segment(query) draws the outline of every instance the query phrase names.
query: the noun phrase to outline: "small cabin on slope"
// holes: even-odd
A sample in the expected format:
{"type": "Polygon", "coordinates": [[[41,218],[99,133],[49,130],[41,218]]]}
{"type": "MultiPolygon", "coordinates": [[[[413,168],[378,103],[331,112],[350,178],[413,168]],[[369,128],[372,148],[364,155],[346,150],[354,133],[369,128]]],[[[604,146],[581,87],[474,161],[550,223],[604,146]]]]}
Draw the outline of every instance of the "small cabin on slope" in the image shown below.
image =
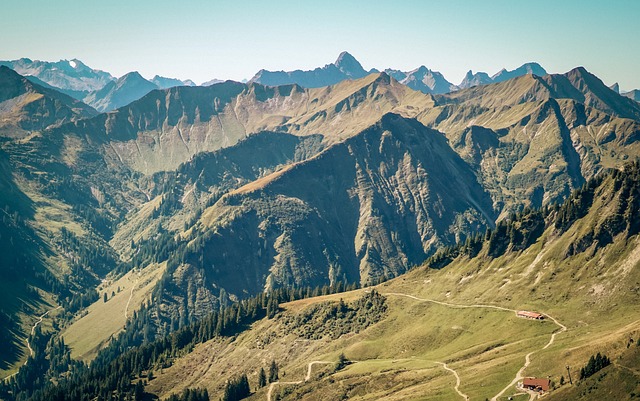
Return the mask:
{"type": "Polygon", "coordinates": [[[529,319],[542,320],[544,319],[544,315],[541,314],[536,312],[526,311],[518,311],[517,314],[518,317],[527,318],[529,319]]]}
{"type": "Polygon", "coordinates": [[[550,387],[550,380],[541,378],[524,378],[522,386],[525,389],[531,390],[539,392],[545,392],[549,391],[550,387]]]}

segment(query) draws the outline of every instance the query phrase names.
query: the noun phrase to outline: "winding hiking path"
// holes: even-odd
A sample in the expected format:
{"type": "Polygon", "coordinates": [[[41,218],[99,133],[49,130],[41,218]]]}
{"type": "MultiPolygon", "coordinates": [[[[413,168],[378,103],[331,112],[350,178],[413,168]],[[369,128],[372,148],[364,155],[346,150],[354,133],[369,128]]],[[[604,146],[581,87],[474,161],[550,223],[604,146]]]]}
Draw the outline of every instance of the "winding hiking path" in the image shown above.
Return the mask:
{"type": "MultiPolygon", "coordinates": [[[[34,324],[31,329],[30,334],[25,340],[28,349],[31,357],[34,355],[34,351],[30,345],[29,338],[35,334],[35,331],[38,325],[42,323],[43,319],[51,312],[61,308],[61,305],[47,311],[38,317],[38,320],[34,324]]],[[[3,380],[7,380],[19,373],[17,372],[7,377],[3,380]]],[[[27,358],[20,368],[28,364],[29,358],[27,358]]]]}
{"type": "MultiPolygon", "coordinates": [[[[517,373],[515,378],[504,388],[495,396],[490,401],[496,401],[501,396],[510,388],[515,385],[524,378],[524,372],[531,362],[531,355],[538,351],[532,351],[525,356],[525,363],[522,367],[517,373]]],[[[548,343],[540,350],[544,350],[551,346],[554,342],[557,335],[566,331],[567,331],[567,327],[551,316],[545,313],[541,313],[546,317],[553,321],[556,325],[560,327],[560,330],[553,332],[548,343]]],[[[532,392],[526,391],[530,396],[529,400],[534,400],[537,396],[537,394],[532,392]]]]}
{"type": "MultiPolygon", "coordinates": [[[[490,401],[496,401],[501,396],[510,388],[515,385],[524,378],[524,372],[531,362],[531,355],[537,352],[548,348],[553,344],[557,335],[566,331],[567,331],[567,327],[551,316],[545,313],[541,313],[560,328],[552,333],[549,341],[544,347],[539,350],[532,351],[525,356],[525,363],[518,371],[514,379],[495,396],[490,401]]],[[[395,293],[394,292],[381,294],[384,295],[400,296],[420,301],[427,302],[454,308],[480,308],[500,310],[517,313],[517,310],[493,305],[479,304],[466,305],[456,304],[424,298],[417,297],[412,295],[401,293],[395,293]]],[[[462,397],[468,397],[460,392],[458,388],[460,384],[460,380],[457,374],[456,375],[457,381],[456,390],[462,397]]],[[[535,394],[530,393],[530,400],[535,399],[535,394]]],[[[450,370],[446,366],[445,369],[450,370]]]]}
{"type": "Polygon", "coordinates": [[[313,361],[308,363],[307,373],[304,380],[296,381],[285,382],[279,381],[270,383],[267,395],[267,401],[271,401],[272,393],[276,385],[292,385],[301,384],[310,380],[311,376],[312,370],[313,365],[318,364],[332,364],[336,362],[324,361],[313,361]]]}
{"type": "Polygon", "coordinates": [[[440,362],[435,362],[435,363],[440,365],[446,370],[450,372],[455,376],[456,380],[456,384],[454,388],[457,393],[465,400],[469,400],[469,396],[461,392],[459,388],[461,383],[461,379],[456,371],[448,367],[446,363],[440,362]]]}

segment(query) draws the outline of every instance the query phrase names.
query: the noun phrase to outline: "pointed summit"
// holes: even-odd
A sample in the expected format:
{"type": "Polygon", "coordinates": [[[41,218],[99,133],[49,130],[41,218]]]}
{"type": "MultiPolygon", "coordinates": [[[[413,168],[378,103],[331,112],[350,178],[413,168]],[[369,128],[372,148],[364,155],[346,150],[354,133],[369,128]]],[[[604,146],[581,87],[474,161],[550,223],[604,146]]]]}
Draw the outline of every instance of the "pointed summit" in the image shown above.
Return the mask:
{"type": "Polygon", "coordinates": [[[628,92],[623,93],[622,96],[626,97],[633,100],[637,102],[640,102],[640,90],[636,89],[635,89],[628,92]]]}
{"type": "Polygon", "coordinates": [[[334,65],[341,71],[348,76],[352,78],[359,78],[364,77],[367,73],[362,66],[349,52],[343,51],[338,57],[334,65]]]}
{"type": "Polygon", "coordinates": [[[619,94],[620,94],[620,90],[618,82],[614,83],[614,84],[610,86],[610,90],[611,89],[615,92],[619,94]]]}
{"type": "Polygon", "coordinates": [[[159,87],[155,84],[147,80],[136,71],[125,74],[116,80],[109,83],[99,90],[90,93],[84,98],[84,102],[90,105],[99,111],[104,112],[113,110],[126,105],[135,100],[139,99],[153,90],[159,87]]]}

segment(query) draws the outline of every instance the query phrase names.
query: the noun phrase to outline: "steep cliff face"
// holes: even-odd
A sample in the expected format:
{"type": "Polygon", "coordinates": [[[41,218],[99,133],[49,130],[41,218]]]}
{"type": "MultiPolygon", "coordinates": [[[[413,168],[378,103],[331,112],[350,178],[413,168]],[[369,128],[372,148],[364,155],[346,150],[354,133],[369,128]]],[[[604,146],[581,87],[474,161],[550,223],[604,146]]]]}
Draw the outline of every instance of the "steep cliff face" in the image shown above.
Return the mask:
{"type": "Polygon", "coordinates": [[[339,281],[369,283],[383,276],[396,276],[421,261],[439,245],[464,238],[464,232],[476,231],[492,225],[495,218],[490,199],[476,180],[472,171],[450,147],[441,133],[429,129],[414,121],[390,113],[372,127],[308,160],[288,166],[279,171],[233,191],[204,212],[192,235],[205,241],[199,249],[202,253],[200,260],[211,281],[233,294],[250,293],[285,285],[310,286],[334,283],[339,281]]]}

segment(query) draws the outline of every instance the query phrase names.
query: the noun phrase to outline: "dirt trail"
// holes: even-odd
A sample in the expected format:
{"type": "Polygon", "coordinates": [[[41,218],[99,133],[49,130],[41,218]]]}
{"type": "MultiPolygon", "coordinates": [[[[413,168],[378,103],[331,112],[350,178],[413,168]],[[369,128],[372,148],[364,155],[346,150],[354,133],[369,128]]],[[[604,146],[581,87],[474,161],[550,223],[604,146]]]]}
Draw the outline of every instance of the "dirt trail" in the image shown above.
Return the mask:
{"type": "Polygon", "coordinates": [[[448,367],[446,363],[440,362],[435,362],[435,363],[440,365],[446,370],[454,374],[454,375],[456,379],[456,384],[454,388],[457,393],[465,400],[469,400],[469,396],[461,392],[459,388],[461,383],[461,379],[456,371],[448,367]]]}
{"type": "Polygon", "coordinates": [[[274,389],[276,385],[294,385],[309,381],[311,377],[312,370],[312,366],[316,364],[332,364],[336,362],[324,361],[312,361],[308,363],[307,373],[304,380],[287,382],[280,382],[282,381],[273,382],[270,384],[267,395],[267,401],[271,401],[271,396],[274,389]]]}
{"type": "MultiPolygon", "coordinates": [[[[35,354],[29,342],[29,337],[34,335],[36,329],[38,325],[42,323],[43,319],[51,312],[61,308],[61,306],[58,306],[54,308],[47,311],[38,317],[38,319],[34,324],[31,329],[30,334],[30,336],[25,339],[25,341],[31,357],[35,354]]],[[[9,379],[17,374],[17,372],[7,377],[3,380],[7,380],[9,379]]],[[[21,367],[27,365],[29,359],[27,358],[21,367]]]]}
{"type": "MultiPolygon", "coordinates": [[[[551,316],[545,313],[541,313],[559,327],[560,329],[552,333],[549,342],[544,347],[539,350],[533,351],[529,353],[525,356],[525,363],[518,371],[514,379],[495,396],[490,401],[496,401],[501,396],[510,388],[515,385],[524,378],[524,372],[531,362],[531,355],[538,351],[546,349],[553,344],[557,335],[566,331],[567,327],[551,316]]],[[[412,295],[400,293],[384,293],[383,295],[401,296],[420,301],[428,302],[454,308],[485,308],[512,312],[517,313],[516,310],[493,305],[477,304],[467,305],[455,304],[423,298],[420,298],[412,295]]],[[[535,394],[528,393],[530,394],[530,400],[535,399],[535,394]]],[[[456,389],[462,396],[463,394],[456,389]]]]}
{"type": "Polygon", "coordinates": [[[310,380],[312,371],[312,366],[315,364],[332,364],[336,362],[322,361],[313,361],[308,364],[308,366],[307,373],[304,380],[305,382],[310,380]]]}
{"type": "Polygon", "coordinates": [[[466,308],[484,308],[493,309],[512,312],[516,313],[517,310],[507,308],[493,305],[479,304],[466,305],[449,303],[430,299],[422,298],[417,297],[412,295],[401,293],[385,293],[381,295],[390,295],[407,297],[415,300],[433,303],[449,307],[465,309],[466,308]]]}
{"type": "Polygon", "coordinates": [[[133,295],[136,285],[137,285],[140,278],[140,273],[138,273],[138,276],[131,289],[130,295],[124,311],[124,313],[125,323],[128,316],[128,311],[133,295]]]}
{"type": "MultiPolygon", "coordinates": [[[[524,372],[531,362],[531,355],[538,351],[532,351],[525,356],[525,363],[521,369],[517,372],[516,376],[509,385],[502,389],[500,393],[499,393],[490,400],[495,401],[507,391],[511,387],[517,384],[519,381],[524,379],[524,372]]],[[[553,317],[545,313],[541,313],[555,323],[556,325],[560,327],[560,330],[553,332],[548,343],[540,350],[546,349],[551,346],[554,342],[557,335],[566,331],[567,331],[567,327],[561,323],[553,317]]],[[[529,400],[533,400],[536,398],[537,394],[527,391],[530,396],[529,400]]]]}

